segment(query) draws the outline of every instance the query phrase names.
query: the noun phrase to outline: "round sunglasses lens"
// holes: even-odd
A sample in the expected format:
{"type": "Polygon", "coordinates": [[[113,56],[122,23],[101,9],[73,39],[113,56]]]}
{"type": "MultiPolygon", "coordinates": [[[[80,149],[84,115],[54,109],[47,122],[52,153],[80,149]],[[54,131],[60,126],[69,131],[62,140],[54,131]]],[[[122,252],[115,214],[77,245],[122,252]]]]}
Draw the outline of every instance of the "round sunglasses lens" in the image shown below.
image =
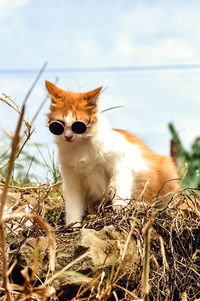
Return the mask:
{"type": "Polygon", "coordinates": [[[60,135],[64,132],[64,128],[62,124],[58,122],[52,122],[51,124],[50,122],[49,129],[50,130],[52,134],[56,135],[60,135]]]}
{"type": "Polygon", "coordinates": [[[82,134],[86,131],[87,127],[85,123],[80,121],[76,121],[78,122],[74,122],[72,125],[72,131],[77,134],[82,134]]]}

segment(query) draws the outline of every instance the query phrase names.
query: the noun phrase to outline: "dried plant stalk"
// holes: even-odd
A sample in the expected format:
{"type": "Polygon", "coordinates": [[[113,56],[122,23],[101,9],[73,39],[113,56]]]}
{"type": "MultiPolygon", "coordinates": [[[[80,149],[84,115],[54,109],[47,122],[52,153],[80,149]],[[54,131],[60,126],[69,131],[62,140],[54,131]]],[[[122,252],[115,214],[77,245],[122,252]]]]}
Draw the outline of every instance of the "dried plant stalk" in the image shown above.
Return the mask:
{"type": "Polygon", "coordinates": [[[144,254],[143,274],[143,292],[145,296],[145,300],[149,300],[149,292],[150,288],[149,283],[149,266],[150,248],[150,243],[151,231],[152,221],[150,220],[147,224],[143,231],[145,239],[144,254]]]}
{"type": "MultiPolygon", "coordinates": [[[[22,144],[20,148],[15,154],[15,159],[17,159],[20,155],[26,144],[30,138],[34,130],[32,126],[32,125],[39,113],[47,98],[46,96],[45,98],[40,106],[37,111],[32,120],[31,125],[24,117],[24,113],[22,118],[23,120],[26,128],[24,131],[26,138],[24,142],[22,144]]],[[[0,100],[7,104],[8,105],[12,108],[21,116],[22,112],[19,107],[16,103],[12,98],[8,96],[3,93],[4,98],[0,97],[0,100]]],[[[47,63],[45,63],[38,74],[31,87],[25,97],[23,104],[25,105],[32,91],[40,77],[47,65],[47,63]]],[[[0,168],[0,169],[4,169],[9,163],[9,161],[1,167],[0,168]]],[[[2,131],[9,137],[11,136],[1,127],[2,131]]]]}
{"type": "Polygon", "coordinates": [[[21,213],[14,213],[10,214],[4,215],[2,220],[4,223],[10,219],[16,219],[25,217],[31,219],[32,219],[36,222],[43,228],[46,233],[48,241],[49,255],[49,266],[51,271],[54,271],[55,267],[55,260],[56,246],[56,242],[54,230],[48,223],[48,222],[44,220],[45,219],[35,214],[21,213]]]}
{"type": "Polygon", "coordinates": [[[16,128],[15,135],[12,141],[12,148],[10,158],[9,160],[5,183],[4,185],[2,194],[0,198],[1,203],[0,204],[0,230],[1,242],[2,262],[3,283],[3,288],[4,288],[8,298],[8,300],[12,300],[11,299],[8,288],[7,267],[7,260],[5,247],[4,234],[3,225],[3,221],[2,216],[3,218],[3,212],[6,200],[7,194],[8,189],[13,168],[15,159],[15,155],[16,151],[19,141],[19,134],[24,114],[25,107],[25,103],[22,108],[22,111],[16,128]]]}
{"type": "Polygon", "coordinates": [[[10,158],[8,164],[8,169],[6,175],[6,179],[1,197],[0,198],[1,203],[0,206],[0,222],[2,222],[3,211],[6,199],[8,187],[10,182],[10,178],[12,173],[13,168],[15,159],[15,155],[16,151],[19,141],[19,134],[21,127],[25,109],[25,105],[23,105],[22,110],[17,126],[15,133],[15,135],[12,141],[11,152],[10,158]]]}
{"type": "Polygon", "coordinates": [[[0,231],[1,245],[2,263],[3,287],[5,290],[6,295],[8,301],[11,301],[11,298],[8,286],[8,278],[7,261],[5,245],[4,233],[3,224],[3,213],[7,195],[8,189],[13,168],[16,157],[16,152],[19,142],[20,135],[19,137],[19,135],[22,123],[24,116],[25,109],[25,105],[29,97],[39,78],[44,70],[46,66],[46,63],[45,63],[28,92],[24,100],[20,114],[15,132],[15,134],[12,140],[11,150],[11,154],[9,160],[7,164],[8,166],[8,170],[7,170],[5,182],[2,193],[0,197],[0,231]]]}
{"type": "MultiPolygon", "coordinates": [[[[0,97],[0,100],[7,104],[9,106],[13,109],[14,109],[20,116],[22,112],[19,107],[12,98],[8,96],[4,93],[1,94],[5,97],[4,98],[0,97]],[[13,102],[14,104],[14,105],[12,104],[13,102]]],[[[31,126],[25,118],[23,115],[23,120],[27,128],[30,129],[31,127],[31,126]]]]}

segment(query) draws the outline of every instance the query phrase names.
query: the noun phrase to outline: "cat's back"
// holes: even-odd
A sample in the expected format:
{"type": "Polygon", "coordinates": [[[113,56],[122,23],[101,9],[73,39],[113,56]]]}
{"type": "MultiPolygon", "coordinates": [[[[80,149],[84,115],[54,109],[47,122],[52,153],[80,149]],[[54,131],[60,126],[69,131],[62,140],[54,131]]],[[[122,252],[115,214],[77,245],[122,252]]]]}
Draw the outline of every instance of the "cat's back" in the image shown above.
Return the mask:
{"type": "MultiPolygon", "coordinates": [[[[157,163],[159,164],[163,161],[170,160],[168,161],[172,162],[172,159],[168,156],[159,155],[152,150],[144,143],[142,139],[141,139],[129,132],[125,130],[117,129],[113,129],[113,131],[118,133],[122,135],[127,142],[131,145],[136,147],[140,150],[142,157],[146,159],[149,163],[150,164],[151,162],[156,164],[157,163]]],[[[174,163],[171,164],[174,165],[174,163]]]]}
{"type": "Polygon", "coordinates": [[[169,193],[169,191],[173,192],[177,191],[178,187],[179,187],[177,179],[178,179],[178,175],[176,167],[171,157],[163,155],[160,155],[151,150],[141,139],[134,135],[124,130],[113,129],[113,131],[122,135],[127,142],[131,145],[135,147],[139,150],[141,157],[145,163],[147,168],[143,170],[142,169],[138,178],[138,186],[144,187],[144,182],[149,181],[149,187],[146,191],[146,200],[152,198],[152,195],[156,195],[159,190],[161,194],[169,193]]]}
{"type": "Polygon", "coordinates": [[[114,129],[111,129],[115,132],[116,132],[120,134],[124,137],[126,141],[133,145],[134,145],[138,147],[143,151],[148,152],[148,151],[153,153],[151,149],[141,140],[143,139],[141,139],[129,132],[125,130],[119,129],[112,128],[114,129]]]}

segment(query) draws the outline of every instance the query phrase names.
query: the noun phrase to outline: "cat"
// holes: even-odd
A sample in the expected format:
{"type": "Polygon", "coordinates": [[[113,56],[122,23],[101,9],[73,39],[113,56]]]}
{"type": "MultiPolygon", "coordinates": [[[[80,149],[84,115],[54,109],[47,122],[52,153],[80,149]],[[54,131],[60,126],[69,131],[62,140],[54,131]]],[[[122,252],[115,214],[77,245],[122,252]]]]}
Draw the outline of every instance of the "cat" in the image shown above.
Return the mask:
{"type": "Polygon", "coordinates": [[[169,192],[176,192],[178,188],[177,180],[172,180],[178,178],[175,165],[170,157],[156,154],[140,139],[125,130],[113,129],[103,114],[99,113],[98,106],[102,86],[89,92],[76,92],[66,91],[56,86],[48,81],[46,81],[46,87],[51,97],[50,113],[47,115],[49,120],[48,125],[50,130],[55,136],[55,142],[57,146],[63,184],[63,192],[65,201],[66,213],[66,225],[81,222],[85,212],[86,207],[86,203],[92,204],[101,200],[104,195],[112,189],[115,189],[115,196],[112,201],[113,209],[118,210],[126,205],[132,198],[137,199],[143,192],[143,199],[151,203],[154,198],[158,195],[163,195],[169,192]]]}

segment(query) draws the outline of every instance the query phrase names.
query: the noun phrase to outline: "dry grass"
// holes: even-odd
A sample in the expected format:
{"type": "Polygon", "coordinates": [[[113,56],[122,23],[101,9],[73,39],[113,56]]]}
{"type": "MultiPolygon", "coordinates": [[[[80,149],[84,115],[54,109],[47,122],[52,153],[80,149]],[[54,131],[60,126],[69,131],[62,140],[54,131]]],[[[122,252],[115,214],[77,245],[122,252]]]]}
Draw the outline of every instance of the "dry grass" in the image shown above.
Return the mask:
{"type": "MultiPolygon", "coordinates": [[[[103,199],[95,215],[87,215],[81,226],[98,231],[106,226],[111,225],[128,236],[123,250],[116,241],[115,248],[115,256],[112,266],[108,269],[105,257],[105,264],[90,276],[91,280],[88,285],[82,286],[75,292],[72,300],[99,300],[103,301],[110,300],[172,300],[179,301],[189,300],[194,301],[200,299],[200,194],[198,189],[185,189],[171,198],[160,199],[153,205],[148,204],[141,198],[137,200],[132,200],[128,206],[117,213],[113,211],[110,204],[113,196],[109,195],[103,199]],[[135,278],[132,277],[132,271],[126,266],[131,266],[131,262],[127,262],[125,258],[127,247],[132,238],[137,242],[137,255],[140,259],[138,264],[135,278]]],[[[52,185],[15,187],[8,189],[14,161],[25,144],[18,148],[20,127],[22,122],[26,123],[23,112],[25,107],[21,110],[17,109],[20,116],[16,132],[12,140],[12,151],[10,159],[7,164],[8,168],[5,182],[2,187],[0,210],[0,237],[1,247],[0,296],[1,300],[13,301],[18,300],[59,300],[59,289],[55,293],[54,280],[62,273],[72,267],[87,256],[89,252],[86,252],[71,262],[61,270],[54,274],[55,258],[55,235],[58,242],[57,247],[57,255],[59,251],[60,243],[65,237],[65,243],[71,244],[80,234],[80,226],[74,232],[71,227],[64,228],[64,205],[58,183],[52,185]],[[33,264],[22,269],[20,273],[22,279],[21,283],[15,282],[15,270],[18,265],[17,259],[19,250],[27,238],[46,236],[48,244],[47,254],[49,258],[48,271],[45,276],[39,274],[39,237],[33,249],[33,254],[28,255],[33,258],[33,264]],[[5,204],[8,192],[14,192],[20,194],[12,208],[12,213],[4,214],[5,204]],[[28,204],[27,194],[37,201],[34,206],[28,204]],[[22,213],[28,208],[30,212],[22,213]]],[[[30,124],[28,130],[26,143],[32,132],[30,124]]],[[[27,94],[26,101],[32,90],[34,84],[27,94]]]]}
{"type": "Polygon", "coordinates": [[[25,119],[24,117],[25,107],[27,101],[33,89],[45,68],[46,64],[45,63],[43,67],[40,71],[28,92],[24,100],[21,111],[18,107],[15,102],[11,101],[11,99],[4,101],[19,113],[19,117],[14,136],[9,138],[11,138],[11,152],[9,160],[6,165],[7,167],[5,182],[3,186],[0,198],[0,225],[1,259],[2,257],[1,266],[2,286],[1,290],[5,293],[1,299],[10,301],[15,300],[28,300],[27,296],[33,297],[36,296],[37,300],[46,300],[55,293],[54,287],[38,287],[35,289],[32,285],[32,276],[37,267],[37,255],[35,259],[31,277],[28,272],[28,268],[23,269],[21,273],[26,283],[26,286],[21,286],[11,283],[9,277],[16,263],[13,263],[8,271],[7,256],[7,251],[5,229],[6,222],[11,219],[20,218],[20,219],[24,217],[32,219],[40,225],[46,232],[48,239],[49,247],[49,251],[50,261],[49,259],[50,270],[53,271],[55,266],[55,241],[54,232],[50,225],[39,216],[32,214],[28,214],[16,213],[4,215],[4,209],[8,192],[8,189],[15,160],[20,154],[24,146],[30,137],[32,132],[31,131],[31,127],[25,119]],[[20,137],[20,132],[23,121],[24,121],[25,125],[28,130],[27,137],[21,147],[19,147],[20,137]]]}
{"type": "Polygon", "coordinates": [[[133,231],[132,236],[138,241],[138,251],[141,256],[141,265],[137,268],[140,275],[138,283],[132,289],[137,296],[144,297],[148,300],[148,291],[151,300],[181,300],[181,294],[185,293],[190,301],[200,298],[200,234],[200,196],[198,190],[189,189],[185,189],[175,196],[166,204],[160,206],[160,201],[156,204],[152,206],[142,202],[138,203],[136,201],[131,209],[125,209],[121,212],[117,214],[113,213],[111,208],[107,207],[103,208],[98,213],[95,219],[86,223],[84,227],[90,227],[97,230],[101,229],[105,225],[113,224],[122,231],[133,231]],[[183,210],[182,207],[188,208],[183,210]],[[134,224],[134,228],[130,227],[134,224]]]}
{"type": "MultiPolygon", "coordinates": [[[[126,247],[118,253],[117,258],[112,268],[109,273],[109,282],[108,279],[108,270],[106,265],[93,274],[92,279],[89,285],[80,288],[76,295],[72,300],[187,300],[197,300],[200,296],[200,213],[199,209],[200,199],[199,192],[192,189],[188,189],[182,191],[164,204],[160,201],[156,204],[151,206],[143,201],[132,201],[133,206],[114,213],[110,204],[110,196],[106,197],[102,202],[96,215],[88,215],[84,220],[82,227],[93,229],[98,231],[107,225],[113,225],[120,231],[127,233],[127,245],[131,237],[137,241],[137,251],[140,257],[140,262],[137,268],[137,279],[132,279],[131,272],[126,269],[127,262],[124,259],[124,252],[126,252],[126,247]],[[188,208],[183,210],[179,208],[187,204],[188,208]]],[[[6,250],[10,262],[13,262],[17,255],[17,251],[25,238],[44,235],[43,230],[34,223],[30,226],[26,228],[27,217],[23,216],[20,220],[12,219],[9,226],[6,230],[6,235],[12,237],[12,241],[6,239],[6,250]],[[14,229],[19,222],[18,228],[14,229]]],[[[55,201],[60,194],[59,189],[51,186],[46,202],[54,203],[54,208],[49,209],[47,204],[47,208],[44,215],[49,216],[49,211],[55,210],[54,220],[51,218],[51,223],[54,227],[56,235],[57,241],[62,241],[65,237],[65,242],[70,244],[79,235],[80,227],[76,231],[70,232],[70,227],[66,230],[63,225],[64,222],[63,217],[64,211],[57,220],[57,214],[63,207],[62,202],[55,201]]],[[[35,277],[39,278],[43,285],[39,287],[41,289],[50,284],[62,271],[57,274],[47,276],[46,280],[39,276],[35,268],[35,277]]],[[[32,278],[32,282],[27,282],[34,292],[38,291],[38,287],[34,287],[32,278]]],[[[72,262],[62,270],[71,269],[76,262],[72,262]]],[[[45,294],[42,299],[37,296],[32,300],[45,300],[45,294]]],[[[83,260],[87,253],[76,260],[83,260]]],[[[59,254],[59,242],[56,249],[59,254]]],[[[55,296],[49,300],[57,300],[55,296]]],[[[21,194],[28,193],[25,189],[21,194]]],[[[30,288],[27,293],[30,297],[30,288]]],[[[25,292],[23,289],[23,297],[25,292]]]]}

